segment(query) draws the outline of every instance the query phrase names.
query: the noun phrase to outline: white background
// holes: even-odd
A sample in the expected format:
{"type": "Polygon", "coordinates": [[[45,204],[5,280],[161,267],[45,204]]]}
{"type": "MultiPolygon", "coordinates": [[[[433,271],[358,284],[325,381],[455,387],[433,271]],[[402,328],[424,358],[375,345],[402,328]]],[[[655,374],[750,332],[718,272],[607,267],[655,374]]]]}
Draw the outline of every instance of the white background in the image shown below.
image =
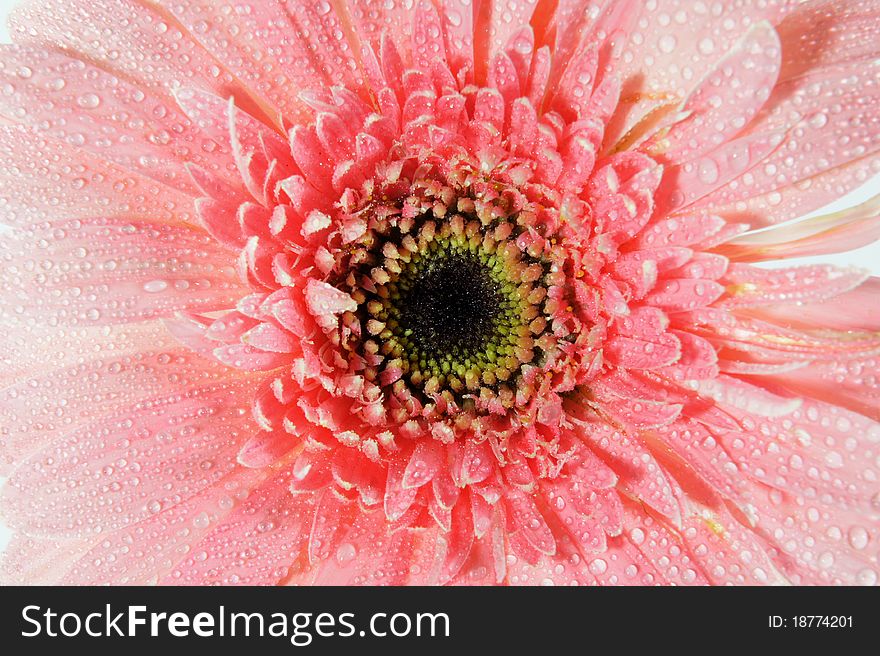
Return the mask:
{"type": "MultiPolygon", "coordinates": [[[[787,261],[786,265],[794,263],[825,262],[841,265],[853,265],[871,269],[875,275],[880,274],[880,241],[869,246],[853,251],[833,256],[825,256],[817,258],[805,258],[787,261]]],[[[865,186],[849,195],[840,201],[816,213],[842,208],[859,203],[880,192],[880,176],[868,182],[865,186]]],[[[16,3],[10,0],[0,0],[0,43],[7,43],[9,39],[5,23],[10,8],[16,3]]],[[[0,551],[9,540],[10,532],[0,523],[0,551]]]]}

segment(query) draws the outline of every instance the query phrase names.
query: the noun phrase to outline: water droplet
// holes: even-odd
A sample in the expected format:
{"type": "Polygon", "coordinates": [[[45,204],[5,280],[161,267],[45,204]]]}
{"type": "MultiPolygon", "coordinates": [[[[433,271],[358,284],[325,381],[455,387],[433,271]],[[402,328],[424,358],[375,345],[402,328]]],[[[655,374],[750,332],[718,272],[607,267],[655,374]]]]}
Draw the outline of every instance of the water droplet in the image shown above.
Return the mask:
{"type": "Polygon", "coordinates": [[[698,171],[699,180],[705,184],[713,184],[717,182],[719,178],[719,169],[717,163],[713,160],[709,158],[705,158],[700,161],[698,171]]]}
{"type": "Polygon", "coordinates": [[[839,452],[833,451],[829,451],[825,456],[825,463],[831,468],[840,468],[843,464],[843,458],[839,452]]]}
{"type": "Polygon", "coordinates": [[[352,561],[356,557],[357,553],[355,546],[349,543],[343,543],[338,548],[336,554],[336,559],[339,564],[345,564],[352,561]]]}
{"type": "Polygon", "coordinates": [[[634,528],[631,532],[631,538],[633,543],[637,545],[642,544],[645,539],[645,535],[644,531],[640,528],[634,528]]]}
{"type": "Polygon", "coordinates": [[[866,567],[857,574],[857,581],[859,585],[868,586],[876,585],[878,580],[878,575],[876,571],[866,567]]]}
{"type": "Polygon", "coordinates": [[[78,97],[77,104],[81,107],[88,109],[93,109],[99,106],[101,101],[100,97],[94,93],[87,93],[78,97]]]}
{"type": "Polygon", "coordinates": [[[828,121],[828,116],[823,112],[818,112],[811,117],[808,121],[808,123],[812,128],[816,129],[820,129],[826,125],[828,121]]]}
{"type": "Polygon", "coordinates": [[[852,526],[848,533],[848,539],[851,546],[855,549],[861,550],[865,548],[869,541],[869,533],[864,527],[858,526],[852,526]]]}
{"type": "Polygon", "coordinates": [[[206,512],[201,512],[193,518],[193,524],[196,528],[203,529],[208,527],[210,523],[210,519],[206,512]]]}
{"type": "Polygon", "coordinates": [[[708,55],[714,52],[715,46],[714,42],[711,38],[707,37],[701,40],[698,45],[699,50],[703,55],[708,55]]]}
{"type": "Polygon", "coordinates": [[[156,293],[164,291],[168,286],[168,282],[164,280],[156,279],[158,280],[153,280],[146,283],[143,286],[144,291],[151,293],[156,293]]]}
{"type": "Polygon", "coordinates": [[[666,34],[660,38],[658,42],[658,46],[661,52],[666,53],[671,53],[675,50],[677,43],[676,37],[670,34],[666,34]]]}

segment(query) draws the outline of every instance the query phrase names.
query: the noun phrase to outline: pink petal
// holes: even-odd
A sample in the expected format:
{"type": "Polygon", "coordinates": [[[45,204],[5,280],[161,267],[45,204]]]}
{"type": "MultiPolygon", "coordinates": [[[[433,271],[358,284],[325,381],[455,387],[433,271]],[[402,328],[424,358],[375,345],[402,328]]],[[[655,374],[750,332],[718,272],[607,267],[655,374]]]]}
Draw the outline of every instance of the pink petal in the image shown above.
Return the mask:
{"type": "Polygon", "coordinates": [[[692,380],[714,378],[718,375],[717,353],[713,345],[707,340],[687,332],[674,330],[670,333],[677,338],[680,348],[680,355],[677,361],[664,369],[664,374],[669,374],[680,380],[692,380]]]}
{"type": "Polygon", "coordinates": [[[102,198],[102,212],[109,216],[119,215],[159,222],[194,222],[191,191],[184,192],[156,181],[152,178],[93,154],[86,155],[74,145],[40,138],[34,129],[16,126],[7,126],[0,129],[0,174],[5,202],[2,217],[5,224],[25,226],[41,221],[59,221],[90,218],[95,212],[94,198],[102,198]]]}
{"type": "Polygon", "coordinates": [[[0,585],[14,585],[26,580],[33,585],[53,585],[63,578],[73,565],[90,548],[91,540],[60,540],[31,537],[17,532],[10,539],[4,549],[3,558],[0,562],[0,585]]]}
{"type": "Polygon", "coordinates": [[[4,278],[14,275],[18,279],[3,299],[5,304],[26,302],[32,314],[60,324],[110,324],[172,316],[179,311],[211,311],[231,306],[242,295],[243,287],[231,267],[216,267],[215,262],[226,261],[227,255],[215,242],[196,229],[166,224],[97,218],[84,222],[56,222],[53,228],[42,226],[6,237],[4,278]],[[24,266],[27,260],[36,257],[45,264],[42,270],[24,266]],[[68,232],[66,239],[52,239],[53,229],[68,232]],[[45,248],[39,248],[42,239],[48,240],[45,248]]]}
{"type": "Polygon", "coordinates": [[[772,373],[771,380],[800,395],[804,395],[836,405],[859,413],[880,422],[880,380],[873,374],[880,369],[880,358],[875,357],[850,360],[816,362],[790,372],[772,373]]]}
{"type": "Polygon", "coordinates": [[[384,510],[389,521],[397,520],[405,514],[415,501],[420,488],[406,487],[403,484],[407,462],[401,458],[396,458],[389,462],[384,501],[384,510]]]}
{"type": "Polygon", "coordinates": [[[440,469],[444,462],[445,453],[436,440],[425,440],[419,442],[413,451],[403,475],[402,484],[403,488],[417,488],[430,482],[440,469]]]}
{"type": "Polygon", "coordinates": [[[276,353],[260,350],[246,344],[233,344],[216,348],[213,353],[218,360],[229,366],[246,371],[266,371],[278,368],[291,363],[294,357],[286,353],[276,353]]]}
{"type": "Polygon", "coordinates": [[[558,89],[554,98],[554,107],[561,112],[574,113],[575,118],[589,118],[586,113],[596,80],[599,55],[597,44],[585,40],[580,44],[579,49],[569,61],[560,81],[558,89]]]}
{"type": "Polygon", "coordinates": [[[742,502],[745,483],[742,473],[724,448],[722,442],[718,439],[702,424],[692,421],[680,421],[656,430],[665,447],[670,448],[681,457],[700,479],[728,499],[742,502]]]}
{"type": "Polygon", "coordinates": [[[309,559],[311,563],[326,559],[336,550],[345,534],[346,528],[355,509],[354,505],[349,501],[340,497],[331,486],[322,491],[316,501],[313,520],[309,536],[308,549],[309,559]]]}
{"type": "Polygon", "coordinates": [[[773,552],[775,564],[794,585],[877,585],[876,561],[872,562],[868,546],[877,543],[876,524],[866,521],[864,511],[830,512],[818,505],[764,486],[755,486],[753,493],[754,507],[760,509],[754,519],[761,528],[773,552]]]}
{"type": "Polygon", "coordinates": [[[667,218],[651,223],[637,236],[635,243],[640,247],[645,248],[675,246],[689,246],[719,232],[726,224],[722,218],[709,214],[684,214],[686,215],[667,218]]]}
{"type": "Polygon", "coordinates": [[[531,496],[515,487],[510,487],[505,492],[504,500],[512,530],[518,531],[531,547],[544,554],[551,555],[555,552],[556,542],[545,520],[531,496]]]}
{"type": "MultiPolygon", "coordinates": [[[[97,354],[87,362],[60,366],[45,373],[24,375],[14,384],[0,391],[0,417],[7,428],[0,454],[0,471],[4,471],[47,445],[61,430],[72,431],[109,415],[120,405],[132,405],[141,400],[173,393],[183,386],[188,387],[205,382],[225,380],[237,374],[211,360],[200,357],[172,344],[163,349],[161,342],[156,340],[157,350],[127,352],[122,348],[119,353],[97,354]]],[[[116,347],[124,347],[124,342],[115,342],[116,347]]]]}
{"type": "MultiPolygon", "coordinates": [[[[629,6],[621,2],[609,3],[612,9],[618,11],[637,24],[638,40],[629,38],[626,50],[631,55],[615,60],[615,69],[623,80],[637,76],[639,84],[629,92],[648,91],[662,89],[683,98],[712,70],[721,56],[730,50],[743,35],[740,29],[723,29],[731,21],[737,24],[746,17],[751,25],[766,20],[776,25],[793,7],[783,0],[774,0],[769,2],[749,2],[739,6],[719,4],[707,12],[689,4],[664,3],[652,11],[629,6]],[[680,64],[684,61],[689,62],[686,68],[680,64]],[[645,61],[652,61],[650,66],[645,65],[645,61]]],[[[570,11],[579,18],[582,14],[578,1],[567,2],[570,11]]],[[[632,125],[628,122],[620,131],[624,134],[632,125]]]]}
{"type": "MultiPolygon", "coordinates": [[[[29,127],[43,137],[66,143],[186,193],[191,193],[193,188],[185,169],[187,163],[221,172],[225,170],[223,163],[227,154],[221,147],[211,151],[191,147],[192,142],[202,140],[197,131],[175,107],[173,101],[165,99],[148,86],[143,88],[127,81],[130,70],[118,77],[101,68],[59,53],[53,48],[47,49],[22,46],[2,45],[3,66],[0,77],[13,84],[15,92],[0,99],[0,114],[13,123],[29,127]],[[25,80],[16,76],[16,70],[32,71],[25,80]],[[61,86],[53,82],[59,78],[65,82],[61,86]]],[[[59,10],[62,17],[74,9],[68,5],[59,10]]],[[[135,54],[125,48],[123,57],[135,54]]],[[[36,24],[45,24],[45,18],[41,17],[36,24]]]]}
{"type": "Polygon", "coordinates": [[[242,445],[237,455],[237,461],[243,466],[256,469],[268,466],[275,462],[297,446],[297,440],[284,430],[277,430],[273,432],[261,431],[256,433],[242,445]]]}
{"type": "Polygon", "coordinates": [[[276,353],[295,353],[300,351],[299,340],[293,335],[282,328],[272,323],[261,323],[241,336],[241,342],[259,350],[276,353]]]}
{"type": "Polygon", "coordinates": [[[849,337],[855,337],[860,333],[865,337],[865,333],[880,331],[880,307],[874,302],[880,292],[880,277],[871,277],[856,288],[827,299],[819,301],[800,302],[796,305],[781,304],[762,308],[755,310],[757,316],[782,326],[790,327],[831,329],[853,333],[849,337]]]}
{"type": "Polygon", "coordinates": [[[706,306],[718,299],[724,292],[724,287],[712,280],[706,280],[683,278],[671,278],[660,282],[655,290],[645,298],[645,302],[668,311],[685,310],[706,306]]]}
{"type": "Polygon", "coordinates": [[[689,116],[673,126],[663,138],[662,156],[669,161],[678,162],[691,159],[726,142],[750,122],[769,96],[776,81],[781,63],[781,48],[778,36],[772,25],[764,21],[753,25],[737,44],[721,58],[690,93],[683,103],[681,111],[689,116]]]}
{"type": "Polygon", "coordinates": [[[289,494],[286,483],[288,474],[283,471],[255,486],[243,501],[239,502],[225,516],[209,522],[210,515],[196,516],[189,521],[198,531],[184,557],[178,558],[173,569],[163,574],[162,583],[177,585],[276,585],[286,578],[289,569],[305,548],[315,507],[309,498],[289,494]]]}
{"type": "Polygon", "coordinates": [[[19,7],[10,15],[10,32],[15,42],[31,44],[49,50],[60,47],[123,77],[133,76],[139,86],[168,93],[168,101],[174,103],[168,90],[180,86],[199,86],[225,97],[233,96],[238,106],[258,116],[265,101],[252,97],[255,93],[240,83],[240,79],[222,70],[218,76],[216,57],[201,46],[192,35],[200,30],[181,30],[169,25],[170,17],[165,9],[146,5],[130,0],[122,0],[114,6],[96,5],[88,1],[60,2],[50,0],[19,7]],[[142,66],[142,54],[146,52],[157,52],[156,61],[149,67],[142,66]],[[74,12],[78,18],[72,30],[68,17],[74,12]],[[120,14],[130,17],[123,27],[118,20],[120,14]],[[111,31],[105,26],[115,26],[111,31]]]}
{"type": "Polygon", "coordinates": [[[413,62],[417,67],[428,70],[435,59],[445,63],[446,59],[445,46],[442,33],[441,19],[434,5],[426,0],[421,0],[416,3],[416,10],[413,18],[412,51],[413,62]]]}
{"type": "Polygon", "coordinates": [[[675,336],[665,331],[669,321],[663,313],[654,308],[642,307],[633,310],[629,316],[617,323],[613,333],[605,344],[604,353],[612,363],[626,368],[651,369],[669,365],[677,361],[681,352],[681,345],[675,336]]]}
{"type": "Polygon", "coordinates": [[[460,570],[469,556],[474,542],[474,527],[469,503],[462,502],[453,507],[451,530],[440,534],[440,541],[438,550],[441,557],[441,563],[437,580],[441,584],[449,582],[460,570]]]}
{"type": "MultiPolygon", "coordinates": [[[[289,582],[295,584],[324,585],[426,585],[434,565],[434,549],[422,547],[420,538],[411,531],[405,530],[390,532],[381,513],[359,513],[352,521],[341,524],[341,536],[334,541],[334,547],[325,558],[304,571],[292,571],[289,582]]],[[[429,544],[435,539],[435,535],[428,533],[424,540],[429,544]]]]}
{"type": "Polygon", "coordinates": [[[858,186],[875,173],[880,147],[880,132],[877,121],[877,108],[880,98],[876,91],[876,72],[858,63],[845,63],[820,68],[798,76],[780,81],[763,112],[750,127],[750,133],[784,129],[789,132],[784,144],[753,170],[754,175],[747,186],[735,180],[700,203],[726,215],[741,217],[758,227],[798,217],[825,205],[858,186]],[[818,159],[811,153],[820,148],[824,157],[818,159]]]}
{"type": "MultiPolygon", "coordinates": [[[[816,330],[814,321],[807,327],[802,327],[791,311],[783,312],[784,305],[771,308],[756,308],[750,317],[741,317],[720,309],[706,309],[676,315],[676,320],[687,326],[689,331],[725,347],[724,355],[726,359],[749,360],[777,363],[841,357],[853,357],[874,354],[880,347],[880,338],[874,333],[853,329],[853,320],[848,316],[837,317],[826,322],[834,326],[837,322],[849,328],[816,330]],[[777,316],[787,319],[792,320],[776,320],[777,316]]],[[[839,307],[847,308],[870,290],[860,293],[861,286],[854,291],[836,298],[844,299],[839,307]]],[[[868,319],[867,327],[872,325],[874,310],[856,314],[855,324],[868,319]]],[[[813,308],[813,317],[818,309],[813,308]]],[[[809,309],[810,305],[800,306],[809,309]]]]}
{"type": "Polygon", "coordinates": [[[793,412],[802,405],[802,399],[794,397],[777,395],[763,388],[729,376],[720,376],[713,380],[699,381],[695,387],[700,394],[715,401],[725,407],[761,417],[776,417],[785,416],[793,412]]]}
{"type": "Polygon", "coordinates": [[[676,526],[680,525],[682,516],[681,505],[677,498],[680,492],[674,482],[669,479],[663,466],[657,461],[640,438],[613,431],[605,426],[585,436],[593,449],[614,471],[619,480],[618,489],[646,504],[669,519],[676,526]]]}
{"type": "Polygon", "coordinates": [[[554,481],[544,485],[544,493],[552,512],[556,515],[562,526],[576,545],[579,552],[585,557],[595,553],[603,553],[606,548],[606,535],[597,518],[587,514],[582,513],[570,497],[571,493],[565,483],[554,481]]]}
{"type": "Polygon", "coordinates": [[[868,278],[870,272],[854,268],[841,268],[828,265],[816,265],[767,270],[743,264],[733,264],[725,275],[724,281],[732,292],[720,301],[719,306],[726,307],[737,307],[781,303],[789,304],[809,302],[821,302],[854,289],[868,278]]]}
{"type": "Polygon", "coordinates": [[[238,383],[226,383],[142,402],[65,435],[23,463],[13,474],[3,491],[4,512],[12,526],[27,525],[29,532],[46,535],[75,535],[93,530],[97,525],[107,532],[144,519],[199,493],[233,471],[241,440],[255,429],[246,414],[239,413],[236,401],[251,386],[238,383]]]}
{"type": "Polygon", "coordinates": [[[786,133],[780,130],[745,134],[725,142],[695,159],[668,169],[668,183],[674,187],[674,191],[669,192],[665,202],[658,203],[664,209],[668,211],[692,206],[702,210],[709,208],[716,212],[716,199],[723,194],[724,186],[749,172],[761,168],[757,166],[782,149],[786,133]]]}
{"type": "Polygon", "coordinates": [[[859,205],[830,214],[817,216],[801,221],[778,225],[771,229],[737,238],[718,247],[717,251],[740,262],[760,261],[780,258],[825,255],[862,247],[880,239],[880,199],[875,197],[859,205]]]}
{"type": "MultiPolygon", "coordinates": [[[[880,424],[868,418],[831,405],[823,401],[804,399],[799,407],[783,417],[753,420],[754,430],[718,435],[725,447],[743,472],[769,486],[821,503],[822,507],[858,510],[864,513],[875,512],[871,509],[872,499],[878,492],[880,473],[874,461],[880,441],[880,424]]],[[[743,411],[732,410],[742,423],[743,411]]]]}

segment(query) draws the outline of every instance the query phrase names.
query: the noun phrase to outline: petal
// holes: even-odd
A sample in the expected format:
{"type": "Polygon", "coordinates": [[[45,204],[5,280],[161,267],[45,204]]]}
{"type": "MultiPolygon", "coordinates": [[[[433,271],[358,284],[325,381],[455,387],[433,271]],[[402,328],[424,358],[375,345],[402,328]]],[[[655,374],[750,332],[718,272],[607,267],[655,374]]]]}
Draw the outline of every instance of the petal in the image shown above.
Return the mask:
{"type": "Polygon", "coordinates": [[[838,509],[831,512],[820,504],[762,486],[756,486],[753,492],[753,507],[756,511],[753,519],[774,554],[774,563],[794,585],[877,585],[877,562],[865,548],[877,543],[876,516],[867,519],[864,512],[843,512],[838,509]]]}
{"type": "MultiPolygon", "coordinates": [[[[311,499],[302,495],[291,495],[288,490],[289,473],[282,471],[259,485],[223,517],[210,523],[210,528],[191,540],[186,556],[178,560],[173,570],[165,574],[162,583],[176,585],[273,585],[284,581],[291,567],[305,549],[315,509],[311,499]]],[[[198,521],[208,522],[197,516],[193,521],[198,527],[198,521]]]]}
{"type": "Polygon", "coordinates": [[[450,581],[461,569],[470,555],[474,540],[473,520],[471,515],[470,504],[463,501],[455,505],[452,515],[451,531],[441,533],[438,545],[441,556],[441,564],[437,580],[439,584],[444,584],[450,581]]]}
{"type": "Polygon", "coordinates": [[[687,215],[664,218],[651,223],[635,238],[634,243],[642,248],[682,246],[690,246],[718,233],[726,224],[722,218],[709,214],[685,214],[687,215]]]}
{"type": "Polygon", "coordinates": [[[3,512],[12,527],[47,536],[84,534],[98,527],[106,531],[118,529],[146,518],[196,495],[228,474],[235,468],[235,458],[245,435],[255,430],[247,415],[240,411],[240,397],[251,387],[238,382],[199,388],[134,405],[103,420],[62,436],[49,446],[23,463],[8,480],[2,495],[3,512]]]}
{"type": "MultiPolygon", "coordinates": [[[[129,82],[125,73],[118,77],[100,68],[51,50],[21,46],[1,45],[0,53],[0,76],[15,92],[0,98],[0,115],[13,123],[26,126],[42,137],[64,143],[186,193],[194,190],[185,169],[187,162],[215,172],[231,181],[236,180],[227,166],[228,151],[221,147],[193,148],[193,142],[201,144],[206,141],[173,103],[150,91],[129,82]],[[23,79],[17,74],[24,69],[31,72],[23,79]]],[[[62,16],[74,9],[66,5],[61,11],[62,16]]]]}
{"type": "MultiPolygon", "coordinates": [[[[254,98],[259,98],[264,113],[279,125],[281,115],[289,123],[303,122],[312,113],[294,90],[324,88],[334,84],[343,84],[349,87],[358,85],[352,51],[354,44],[338,36],[344,33],[344,17],[322,9],[326,5],[316,2],[287,3],[273,2],[256,5],[252,11],[227,13],[218,6],[195,7],[185,3],[169,4],[168,9],[188,31],[188,35],[202,45],[206,51],[227,67],[234,78],[251,89],[254,98]]],[[[236,105],[248,109],[237,100],[236,105]]]]}
{"type": "Polygon", "coordinates": [[[667,311],[676,311],[692,309],[709,305],[719,298],[724,292],[724,287],[712,280],[705,280],[686,278],[669,278],[658,283],[657,288],[644,299],[646,303],[656,306],[667,311]]]}
{"type": "MultiPolygon", "coordinates": [[[[664,187],[661,193],[660,207],[666,211],[692,207],[701,211],[717,211],[715,199],[723,196],[724,186],[755,170],[759,164],[781,149],[785,141],[785,132],[780,130],[744,134],[725,142],[695,159],[668,169],[667,183],[672,189],[664,187]]],[[[736,215],[736,219],[747,218],[736,215]]]]}
{"type": "Polygon", "coordinates": [[[226,379],[237,375],[226,367],[170,344],[167,349],[142,350],[131,354],[95,354],[85,362],[52,369],[46,373],[24,375],[14,384],[0,390],[0,417],[6,429],[3,441],[0,471],[5,471],[44,447],[62,432],[70,432],[112,414],[119,406],[128,406],[152,397],[167,395],[189,387],[226,379]]]}
{"type": "MultiPolygon", "coordinates": [[[[608,3],[626,13],[634,14],[638,29],[632,31],[626,44],[627,56],[615,60],[615,68],[623,80],[637,76],[638,84],[630,91],[650,97],[651,91],[664,90],[683,98],[713,68],[720,57],[731,49],[742,36],[742,24],[753,25],[765,20],[775,25],[792,9],[791,4],[782,0],[774,0],[767,2],[751,0],[735,6],[722,3],[714,6],[661,0],[657,5],[628,7],[623,3],[608,3]],[[680,64],[684,61],[689,62],[686,68],[680,64]]],[[[579,2],[570,0],[567,4],[575,15],[579,14],[579,2]]],[[[625,133],[632,124],[628,123],[620,132],[625,133]]]]}
{"type": "Polygon", "coordinates": [[[404,487],[403,482],[408,461],[399,457],[389,461],[385,491],[384,504],[385,513],[389,521],[394,521],[403,516],[415,501],[420,488],[404,487]]]}
{"type": "Polygon", "coordinates": [[[629,369],[653,369],[670,365],[679,359],[681,351],[681,344],[674,334],[663,333],[648,337],[640,337],[618,336],[610,339],[605,343],[604,352],[610,363],[629,369]]]}
{"type": "Polygon", "coordinates": [[[277,353],[296,353],[301,351],[299,340],[292,334],[273,323],[264,322],[256,326],[241,336],[242,343],[263,351],[277,353]]]}
{"type": "Polygon", "coordinates": [[[728,294],[718,303],[718,307],[735,307],[782,303],[787,304],[800,304],[806,302],[821,302],[854,289],[868,278],[869,272],[854,268],[842,268],[829,265],[820,265],[793,267],[768,270],[742,264],[733,264],[728,270],[723,280],[727,285],[728,294]]]}
{"type": "Polygon", "coordinates": [[[880,306],[875,302],[880,292],[880,277],[871,277],[860,285],[848,291],[824,300],[801,302],[796,305],[778,305],[763,307],[753,311],[755,315],[782,326],[793,328],[813,328],[823,330],[834,330],[865,334],[880,332],[880,306]]]}
{"type": "Polygon", "coordinates": [[[336,326],[336,316],[344,312],[353,312],[357,310],[357,303],[347,294],[325,282],[315,280],[310,278],[307,284],[305,293],[306,303],[310,313],[316,318],[318,322],[325,330],[336,326]]]}
{"type": "Polygon", "coordinates": [[[750,262],[795,257],[801,257],[832,254],[865,246],[880,239],[880,197],[875,196],[862,204],[836,212],[775,226],[770,229],[741,236],[717,247],[716,251],[740,262],[750,262]]]}
{"type": "Polygon", "coordinates": [[[6,241],[3,281],[5,289],[4,305],[25,303],[30,313],[47,321],[63,324],[89,323],[106,325],[173,315],[179,311],[210,311],[232,306],[244,291],[223,250],[204,233],[189,227],[111,219],[93,219],[86,222],[57,222],[51,227],[37,227],[13,233],[6,241]],[[58,238],[59,230],[66,236],[58,238]]]}
{"type": "Polygon", "coordinates": [[[271,465],[284,456],[297,446],[298,442],[291,434],[284,430],[276,430],[271,432],[265,431],[259,431],[242,445],[237,455],[237,462],[245,467],[257,469],[271,465]]]}
{"type": "Polygon", "coordinates": [[[436,440],[425,440],[418,443],[414,450],[403,474],[402,484],[404,488],[417,488],[430,482],[440,469],[444,462],[445,453],[436,440]]]}
{"type": "Polygon", "coordinates": [[[170,90],[182,86],[198,86],[224,97],[234,96],[237,106],[258,117],[266,103],[242,83],[242,79],[217,66],[217,59],[197,42],[191,33],[182,28],[164,7],[144,4],[135,0],[118,0],[113,4],[98,4],[85,0],[40,0],[17,6],[10,15],[10,35],[15,43],[26,44],[47,51],[62,49],[86,60],[98,63],[98,67],[122,78],[134,79],[137,86],[173,101],[170,90]],[[150,66],[143,66],[143,53],[156,53],[150,66]],[[124,23],[119,21],[120,14],[128,17],[124,23]],[[77,15],[77,21],[70,21],[70,15],[77,15]]]}
{"type": "MultiPolygon", "coordinates": [[[[805,327],[794,317],[801,308],[808,308],[807,319],[819,315],[817,306],[777,306],[753,309],[748,316],[740,316],[732,312],[719,309],[707,309],[675,315],[676,322],[690,332],[705,338],[721,349],[722,358],[729,360],[766,362],[777,364],[811,360],[825,360],[846,357],[862,357],[876,353],[880,347],[880,335],[866,330],[856,330],[854,326],[864,321],[868,330],[874,324],[876,312],[873,308],[863,312],[836,317],[827,321],[833,328],[816,328],[824,321],[811,322],[805,327]],[[786,308],[795,308],[797,312],[784,311],[786,308]]],[[[861,287],[837,298],[844,299],[839,307],[849,309],[849,302],[865,297],[870,288],[859,294],[861,287]]],[[[836,305],[833,298],[830,303],[836,305]]]]}
{"type": "Polygon", "coordinates": [[[729,376],[720,376],[713,380],[698,381],[694,388],[704,397],[713,399],[723,407],[759,417],[775,417],[786,416],[798,409],[802,403],[802,399],[777,395],[763,388],[729,376]]]}
{"type": "Polygon", "coordinates": [[[816,362],[789,372],[774,373],[770,378],[774,384],[778,384],[797,394],[828,402],[864,415],[876,421],[880,421],[880,380],[875,374],[880,368],[880,357],[852,360],[816,362]]]}
{"type": "Polygon", "coordinates": [[[681,524],[682,511],[677,497],[680,492],[665,474],[665,469],[654,457],[638,437],[628,435],[605,427],[589,434],[587,439],[598,456],[605,461],[618,477],[618,489],[649,506],[669,519],[676,527],[681,524]]]}
{"type": "Polygon", "coordinates": [[[98,214],[109,216],[123,216],[159,222],[194,222],[192,196],[136,171],[93,154],[86,154],[76,146],[41,137],[32,129],[19,126],[0,127],[0,181],[2,185],[4,204],[0,221],[11,225],[26,226],[41,221],[61,221],[94,217],[98,214]]]}
{"type": "MultiPolygon", "coordinates": [[[[825,205],[858,186],[875,173],[880,155],[880,126],[877,109],[880,99],[877,82],[880,73],[872,66],[846,60],[847,52],[843,49],[837,62],[833,50],[826,49],[830,59],[817,68],[797,73],[781,79],[764,109],[748,129],[752,134],[783,129],[789,131],[784,143],[758,166],[751,170],[748,180],[741,176],[703,200],[702,205],[758,227],[796,218],[825,205]]],[[[822,5],[831,23],[843,20],[845,16],[862,14],[861,20],[873,22],[871,3],[858,3],[854,5],[822,5]]],[[[787,59],[798,52],[799,48],[788,49],[783,45],[783,68],[793,69],[787,59]]],[[[822,37],[823,45],[816,50],[833,47],[834,39],[822,37]]],[[[800,10],[809,13],[814,9],[805,7],[800,10]]],[[[801,64],[792,59],[795,70],[801,64]]]]}
{"type": "Polygon", "coordinates": [[[685,99],[680,111],[688,117],[672,126],[656,148],[663,159],[673,162],[687,161],[727,141],[751,121],[769,96],[778,76],[781,63],[781,48],[778,36],[769,21],[762,21],[753,25],[737,44],[720,59],[685,99]]]}
{"type": "Polygon", "coordinates": [[[868,418],[831,405],[827,402],[803,399],[799,407],[783,417],[758,418],[737,408],[730,411],[748,430],[717,435],[740,469],[751,477],[769,486],[810,500],[830,509],[834,507],[870,514],[876,512],[871,501],[880,490],[880,473],[876,459],[880,442],[880,424],[868,418]]]}
{"type": "Polygon", "coordinates": [[[219,361],[229,366],[246,371],[268,371],[288,365],[294,361],[294,357],[288,353],[278,353],[257,349],[246,344],[232,344],[214,349],[213,354],[219,361]]]}
{"type": "Polygon", "coordinates": [[[192,545],[217,525],[236,507],[236,500],[247,496],[252,488],[259,484],[261,475],[250,470],[239,469],[191,498],[120,530],[103,533],[100,539],[91,541],[91,549],[84,553],[75,553],[73,564],[58,581],[65,585],[106,585],[107,581],[131,585],[154,585],[168,575],[185,558],[198,561],[209,554],[203,550],[193,551],[192,545]],[[136,544],[146,548],[132,548],[136,544]]]}
{"type": "Polygon", "coordinates": [[[0,585],[19,585],[25,582],[30,585],[55,585],[68,571],[77,559],[91,547],[91,540],[58,540],[42,538],[35,538],[19,533],[14,533],[3,551],[3,555],[0,561],[0,585]]]}
{"type": "Polygon", "coordinates": [[[556,542],[544,518],[531,496],[515,487],[509,487],[505,492],[504,500],[512,530],[516,531],[535,549],[540,553],[550,555],[554,554],[556,547],[556,542]]]}
{"type": "Polygon", "coordinates": [[[683,532],[693,558],[713,585],[782,585],[790,583],[771,558],[766,547],[749,527],[745,527],[727,512],[717,515],[705,510],[702,514],[690,516],[683,532]]]}
{"type": "Polygon", "coordinates": [[[354,519],[341,525],[341,534],[328,556],[303,571],[292,571],[289,582],[293,584],[326,585],[426,585],[435,565],[435,543],[438,538],[435,532],[431,531],[422,534],[404,529],[390,533],[382,513],[358,513],[354,519]]]}

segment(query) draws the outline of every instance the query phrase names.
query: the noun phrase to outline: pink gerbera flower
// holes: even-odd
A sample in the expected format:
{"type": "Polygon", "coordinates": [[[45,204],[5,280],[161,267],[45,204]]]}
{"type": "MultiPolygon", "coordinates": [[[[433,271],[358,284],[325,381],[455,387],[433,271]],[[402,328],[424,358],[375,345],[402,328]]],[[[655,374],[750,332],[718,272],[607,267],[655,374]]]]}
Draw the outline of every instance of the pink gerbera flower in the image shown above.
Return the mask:
{"type": "Polygon", "coordinates": [[[877,583],[880,500],[879,283],[860,270],[827,266],[759,268],[760,261],[845,250],[873,241],[880,232],[877,201],[792,225],[786,222],[824,205],[880,171],[878,1],[638,2],[566,0],[262,1],[248,5],[124,0],[39,0],[23,5],[12,17],[13,44],[0,53],[4,219],[15,230],[3,237],[2,452],[4,518],[16,532],[2,565],[6,581],[82,583],[650,584],[877,583]]]}

